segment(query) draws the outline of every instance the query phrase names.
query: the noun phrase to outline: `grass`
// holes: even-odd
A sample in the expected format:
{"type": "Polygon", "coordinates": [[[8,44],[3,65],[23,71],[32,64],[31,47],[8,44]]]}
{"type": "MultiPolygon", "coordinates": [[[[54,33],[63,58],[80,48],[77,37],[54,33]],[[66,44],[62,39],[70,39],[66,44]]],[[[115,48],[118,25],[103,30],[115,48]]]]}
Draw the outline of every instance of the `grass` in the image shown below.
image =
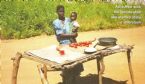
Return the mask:
{"type": "MultiPolygon", "coordinates": [[[[69,3],[62,1],[52,1],[42,0],[22,1],[16,1],[18,0],[12,1],[3,1],[1,0],[0,5],[0,26],[1,30],[0,31],[0,35],[1,39],[17,39],[26,38],[34,36],[40,35],[45,32],[46,33],[49,35],[55,34],[54,33],[52,25],[52,21],[57,18],[56,10],[56,6],[59,4],[61,4],[65,6],[65,14],[68,18],[72,11],[76,11],[78,14],[78,19],[77,19],[81,26],[79,30],[80,31],[86,31],[103,29],[116,28],[120,27],[124,27],[137,26],[135,25],[126,25],[118,23],[125,20],[123,19],[118,20],[114,19],[110,19],[113,14],[114,16],[115,4],[107,3],[100,3],[94,2],[96,3],[90,2],[89,3],[83,2],[73,2],[69,3]]],[[[142,4],[142,9],[141,7],[142,12],[140,16],[142,17],[141,22],[142,20],[144,26],[145,22],[145,8],[142,4]]],[[[141,25],[136,25],[139,26],[141,25]]]]}

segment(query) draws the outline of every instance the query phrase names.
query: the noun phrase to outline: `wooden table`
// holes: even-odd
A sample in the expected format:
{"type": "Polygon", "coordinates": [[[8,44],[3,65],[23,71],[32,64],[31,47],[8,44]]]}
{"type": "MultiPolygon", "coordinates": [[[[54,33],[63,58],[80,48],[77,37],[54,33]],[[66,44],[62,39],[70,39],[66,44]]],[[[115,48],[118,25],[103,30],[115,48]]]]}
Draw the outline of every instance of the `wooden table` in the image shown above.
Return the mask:
{"type": "Polygon", "coordinates": [[[53,62],[49,60],[44,59],[39,57],[33,56],[32,54],[26,53],[21,53],[17,52],[16,56],[12,58],[13,62],[12,80],[12,84],[17,84],[17,77],[18,73],[19,65],[21,58],[26,58],[43,64],[43,67],[39,66],[38,65],[38,69],[41,75],[41,80],[43,84],[49,84],[47,78],[47,71],[62,71],[62,70],[71,68],[80,63],[88,62],[88,61],[96,59],[97,60],[97,64],[99,80],[99,84],[103,84],[102,81],[102,75],[105,69],[105,65],[103,61],[103,58],[107,56],[109,56],[113,54],[121,52],[125,52],[127,53],[128,65],[131,79],[132,83],[133,84],[135,84],[134,79],[134,78],[131,62],[131,54],[130,56],[131,51],[133,48],[133,46],[129,45],[116,45],[120,47],[117,48],[113,47],[105,49],[99,50],[96,52],[92,54],[86,54],[82,57],[75,60],[70,61],[63,63],[59,63],[53,62]],[[49,67],[49,68],[47,67],[48,65],[49,67]]]}

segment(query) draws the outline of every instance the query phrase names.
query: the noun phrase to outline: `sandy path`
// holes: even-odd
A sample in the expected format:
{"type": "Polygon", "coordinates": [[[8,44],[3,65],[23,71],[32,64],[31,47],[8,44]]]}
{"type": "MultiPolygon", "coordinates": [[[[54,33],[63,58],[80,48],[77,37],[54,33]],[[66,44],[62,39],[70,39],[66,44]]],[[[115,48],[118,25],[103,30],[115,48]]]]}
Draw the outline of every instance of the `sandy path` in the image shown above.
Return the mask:
{"type": "MultiPolygon", "coordinates": [[[[124,29],[106,30],[100,31],[94,32],[96,31],[86,32],[80,32],[79,34],[78,41],[81,41],[93,39],[95,37],[100,38],[98,37],[107,36],[113,36],[117,38],[118,38],[118,43],[123,44],[135,44],[135,47],[133,51],[132,62],[133,60],[133,67],[134,71],[135,79],[136,84],[145,84],[145,38],[145,27],[138,27],[140,28],[124,29]]],[[[55,36],[49,36],[44,35],[40,36],[26,39],[18,40],[6,40],[1,42],[3,43],[0,44],[2,52],[1,55],[2,67],[2,80],[1,78],[2,84],[11,84],[12,61],[9,59],[18,51],[22,52],[27,50],[32,49],[42,48],[48,46],[52,44],[57,44],[57,42],[55,38],[55,36]]],[[[103,76],[106,78],[108,78],[116,81],[120,81],[128,80],[127,84],[131,84],[130,76],[129,76],[127,64],[127,60],[124,53],[119,53],[105,58],[106,69],[103,76]]],[[[41,84],[41,83],[38,72],[36,66],[39,63],[24,59],[21,61],[21,65],[19,71],[18,80],[18,84],[41,84]]],[[[84,76],[88,75],[89,74],[97,74],[96,69],[95,64],[96,66],[96,61],[94,60],[84,64],[85,70],[82,74],[82,78],[84,77],[85,82],[86,81],[87,81],[84,76]]],[[[60,72],[49,72],[48,75],[49,83],[52,84],[56,84],[59,82],[61,82],[61,77],[59,76],[60,72]]],[[[93,82],[91,83],[84,83],[87,84],[94,84],[93,82]]],[[[104,83],[107,84],[113,84],[111,83],[104,83]]],[[[83,80],[83,79],[79,79],[82,80],[83,80]]]]}

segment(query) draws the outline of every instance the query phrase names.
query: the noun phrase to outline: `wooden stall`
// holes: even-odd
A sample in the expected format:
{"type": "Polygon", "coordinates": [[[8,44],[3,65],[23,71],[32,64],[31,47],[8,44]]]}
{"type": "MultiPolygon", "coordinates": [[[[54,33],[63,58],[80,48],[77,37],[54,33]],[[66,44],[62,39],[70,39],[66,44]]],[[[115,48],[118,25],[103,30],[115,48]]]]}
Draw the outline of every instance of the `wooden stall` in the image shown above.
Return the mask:
{"type": "MultiPolygon", "coordinates": [[[[17,77],[21,59],[22,58],[31,59],[29,60],[35,61],[41,63],[42,63],[42,65],[38,65],[38,71],[39,71],[42,83],[43,84],[49,84],[47,77],[47,72],[50,71],[62,71],[68,69],[70,69],[76,65],[81,63],[82,64],[91,60],[96,60],[96,66],[98,70],[97,73],[98,71],[99,84],[103,84],[102,79],[102,75],[105,69],[105,65],[103,61],[103,58],[107,56],[111,56],[113,54],[121,52],[125,52],[127,56],[128,61],[128,65],[131,79],[132,83],[133,84],[135,84],[134,79],[132,67],[131,62],[131,56],[130,54],[133,48],[133,46],[131,45],[117,45],[115,46],[98,50],[97,51],[97,52],[90,54],[84,54],[83,52],[79,52],[82,54],[78,54],[76,55],[81,55],[80,57],[78,56],[74,59],[68,60],[70,58],[63,58],[57,62],[53,59],[45,58],[49,56],[40,56],[44,54],[44,55],[50,52],[52,53],[50,54],[56,53],[54,52],[49,50],[47,51],[48,48],[44,49],[40,49],[32,51],[27,51],[23,53],[20,53],[18,52],[15,57],[12,58],[13,62],[13,66],[12,79],[12,84],[17,84],[17,77]],[[41,53],[43,54],[38,54],[41,53]],[[38,52],[40,53],[37,53],[38,52]]],[[[71,80],[70,82],[68,78],[68,80],[63,80],[63,84],[71,84],[71,80]],[[68,81],[66,82],[64,82],[64,81],[68,81]]],[[[74,52],[73,50],[72,52],[74,52]]],[[[57,60],[57,57],[56,58],[57,60]]]]}

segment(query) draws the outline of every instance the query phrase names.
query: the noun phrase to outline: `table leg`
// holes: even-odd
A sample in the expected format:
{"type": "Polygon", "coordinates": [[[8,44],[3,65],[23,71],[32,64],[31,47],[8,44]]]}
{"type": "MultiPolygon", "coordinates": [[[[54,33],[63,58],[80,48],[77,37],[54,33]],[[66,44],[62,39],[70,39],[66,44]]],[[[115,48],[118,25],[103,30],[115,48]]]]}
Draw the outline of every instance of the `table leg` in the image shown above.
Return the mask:
{"type": "Polygon", "coordinates": [[[99,63],[100,59],[101,58],[97,58],[97,66],[98,74],[99,76],[100,66],[100,61],[99,63]]]}
{"type": "Polygon", "coordinates": [[[133,84],[135,84],[134,80],[134,76],[132,67],[131,62],[131,55],[130,57],[131,50],[129,49],[128,48],[127,53],[128,64],[130,75],[132,83],[133,84]]]}
{"type": "Polygon", "coordinates": [[[98,58],[97,59],[97,63],[98,71],[99,83],[100,84],[102,84],[102,75],[105,69],[105,65],[104,64],[103,59],[104,58],[100,57],[98,58]]]}
{"type": "Polygon", "coordinates": [[[13,65],[12,78],[12,84],[17,84],[17,78],[19,67],[20,61],[22,57],[22,54],[18,52],[17,52],[16,56],[10,59],[13,60],[13,65]]]}
{"type": "Polygon", "coordinates": [[[37,67],[40,75],[42,84],[49,84],[47,78],[47,68],[45,64],[42,66],[43,65],[38,65],[37,67]]]}
{"type": "MultiPolygon", "coordinates": [[[[43,66],[44,76],[46,80],[47,80],[47,66],[44,64],[43,66]]],[[[48,82],[49,81],[47,81],[47,82],[48,82]]]]}

